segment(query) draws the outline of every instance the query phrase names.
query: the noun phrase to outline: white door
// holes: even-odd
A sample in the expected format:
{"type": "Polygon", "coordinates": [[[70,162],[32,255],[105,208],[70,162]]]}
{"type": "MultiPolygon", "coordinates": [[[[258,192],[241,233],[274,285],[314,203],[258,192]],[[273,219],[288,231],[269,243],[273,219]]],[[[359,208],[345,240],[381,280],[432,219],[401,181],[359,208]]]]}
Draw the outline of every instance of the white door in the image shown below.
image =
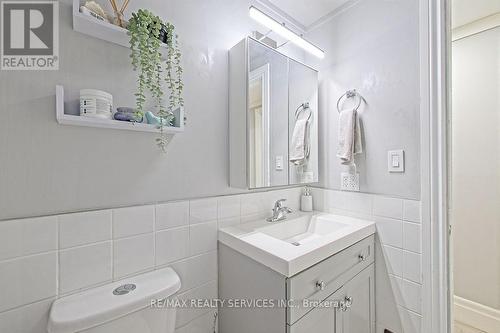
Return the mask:
{"type": "Polygon", "coordinates": [[[490,333],[500,332],[500,26],[481,32],[472,34],[453,41],[452,48],[452,100],[451,123],[451,196],[449,204],[451,223],[453,227],[451,242],[452,252],[452,289],[454,293],[451,303],[456,327],[472,327],[478,331],[490,333]]]}

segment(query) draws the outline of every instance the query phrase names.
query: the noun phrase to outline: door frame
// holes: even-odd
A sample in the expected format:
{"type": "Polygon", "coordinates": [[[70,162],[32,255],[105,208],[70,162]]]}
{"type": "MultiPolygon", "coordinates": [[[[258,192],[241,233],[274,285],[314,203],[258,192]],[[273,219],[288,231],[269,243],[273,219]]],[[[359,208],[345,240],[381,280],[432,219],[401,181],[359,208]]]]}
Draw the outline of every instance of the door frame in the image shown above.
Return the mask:
{"type": "Polygon", "coordinates": [[[265,186],[270,186],[271,183],[270,166],[270,102],[270,63],[265,64],[253,70],[249,74],[249,82],[253,80],[260,79],[262,89],[261,93],[262,99],[262,133],[264,134],[263,143],[262,159],[263,177],[261,180],[265,186]]]}
{"type": "Polygon", "coordinates": [[[421,0],[420,5],[421,17],[420,21],[421,71],[421,168],[422,231],[423,261],[422,265],[424,278],[423,289],[423,298],[424,320],[422,328],[422,332],[443,333],[450,333],[452,328],[451,321],[452,315],[451,308],[452,285],[450,281],[450,228],[448,216],[448,201],[449,135],[450,87],[450,52],[451,48],[450,15],[451,0],[421,0]]]}

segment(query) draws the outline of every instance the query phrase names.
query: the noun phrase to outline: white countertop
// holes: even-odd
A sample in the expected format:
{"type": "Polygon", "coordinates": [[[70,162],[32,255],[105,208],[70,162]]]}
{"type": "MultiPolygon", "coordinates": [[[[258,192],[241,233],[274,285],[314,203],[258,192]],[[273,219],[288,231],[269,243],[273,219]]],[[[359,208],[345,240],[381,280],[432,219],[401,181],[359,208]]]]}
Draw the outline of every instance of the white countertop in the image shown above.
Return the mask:
{"type": "MultiPolygon", "coordinates": [[[[287,277],[292,276],[360,241],[376,232],[375,225],[373,221],[319,212],[301,213],[290,214],[286,220],[275,222],[268,222],[264,219],[220,229],[218,237],[220,242],[287,277]],[[297,229],[310,223],[309,220],[317,221],[316,233],[308,233],[309,237],[303,237],[304,243],[297,246],[292,244],[293,233],[302,233],[297,229]],[[330,232],[329,227],[338,225],[342,227],[335,227],[330,232]],[[290,234],[282,237],[286,240],[279,239],[281,234],[290,234]]],[[[310,224],[309,230],[314,226],[310,224]]]]}

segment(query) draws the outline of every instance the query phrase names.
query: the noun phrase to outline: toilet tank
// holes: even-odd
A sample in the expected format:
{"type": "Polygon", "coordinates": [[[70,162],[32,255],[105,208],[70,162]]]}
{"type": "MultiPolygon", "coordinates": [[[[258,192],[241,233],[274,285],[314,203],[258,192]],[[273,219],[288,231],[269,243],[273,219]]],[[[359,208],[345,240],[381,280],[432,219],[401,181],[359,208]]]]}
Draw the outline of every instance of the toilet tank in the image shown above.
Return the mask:
{"type": "Polygon", "coordinates": [[[49,333],[74,333],[78,332],[93,333],[173,333],[175,328],[175,307],[168,307],[168,302],[161,301],[170,298],[182,287],[179,277],[172,268],[165,268],[116,282],[58,299],[52,305],[47,329],[49,333]]]}

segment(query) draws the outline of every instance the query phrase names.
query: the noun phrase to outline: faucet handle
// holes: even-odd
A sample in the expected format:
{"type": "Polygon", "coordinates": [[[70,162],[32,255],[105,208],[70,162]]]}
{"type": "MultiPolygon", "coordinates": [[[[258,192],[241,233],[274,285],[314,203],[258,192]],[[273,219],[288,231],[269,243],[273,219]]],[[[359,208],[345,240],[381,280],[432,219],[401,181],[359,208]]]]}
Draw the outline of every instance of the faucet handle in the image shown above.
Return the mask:
{"type": "Polygon", "coordinates": [[[282,208],[283,206],[282,207],[283,202],[287,201],[287,199],[280,199],[276,201],[275,204],[275,208],[282,208]]]}

